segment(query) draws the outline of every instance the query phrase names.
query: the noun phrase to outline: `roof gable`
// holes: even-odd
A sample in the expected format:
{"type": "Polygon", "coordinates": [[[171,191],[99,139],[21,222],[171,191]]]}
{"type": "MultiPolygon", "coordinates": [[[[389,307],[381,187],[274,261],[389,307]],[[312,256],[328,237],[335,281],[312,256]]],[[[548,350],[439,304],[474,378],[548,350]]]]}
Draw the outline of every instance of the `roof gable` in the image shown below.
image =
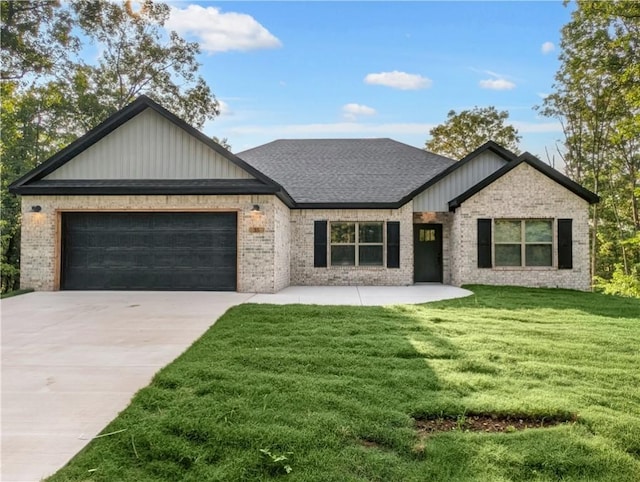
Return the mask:
{"type": "Polygon", "coordinates": [[[509,163],[460,195],[449,201],[449,208],[452,212],[465,201],[503,176],[521,164],[525,163],[534,168],[552,180],[556,182],[591,204],[599,202],[599,197],[594,193],[584,188],[566,176],[541,161],[530,153],[525,152],[514,161],[509,163]]]}
{"type": "MultiPolygon", "coordinates": [[[[130,121],[147,110],[153,111],[150,118],[146,113],[146,119],[161,118],[160,122],[165,130],[173,127],[175,133],[180,132],[182,136],[187,135],[195,139],[202,147],[203,153],[205,148],[210,151],[205,155],[218,161],[222,173],[226,166],[227,178],[249,179],[253,178],[272,188],[289,205],[293,204],[291,199],[281,186],[232,153],[155,102],[148,97],[143,95],[130,104],[114,114],[90,131],[11,184],[9,188],[11,192],[21,194],[29,187],[35,187],[36,182],[45,179],[50,182],[62,179],[70,179],[65,174],[65,170],[61,171],[60,175],[54,173],[92,147],[98,150],[102,147],[97,145],[104,140],[104,144],[109,144],[107,137],[113,134],[116,138],[120,135],[116,131],[130,121]]],[[[70,165],[66,170],[68,175],[75,171],[71,178],[76,179],[84,175],[82,169],[75,169],[70,165]]],[[[125,175],[114,175],[114,179],[124,179],[125,175]]],[[[137,118],[144,121],[145,116],[137,118]]],[[[177,178],[184,179],[185,175],[177,178]]],[[[93,176],[92,179],[101,179],[93,176]]],[[[202,161],[196,164],[202,165],[202,161]]],[[[194,164],[193,168],[198,171],[194,164]]]]}
{"type": "Polygon", "coordinates": [[[256,178],[231,161],[225,156],[170,121],[152,109],[146,109],[127,121],[47,175],[42,179],[49,180],[97,179],[253,179],[256,178]]]}
{"type": "MultiPolygon", "coordinates": [[[[457,178],[459,173],[467,169],[468,165],[474,161],[479,159],[492,157],[500,162],[506,163],[515,161],[517,157],[514,153],[504,148],[492,141],[489,141],[484,144],[447,168],[426,182],[408,196],[408,198],[416,198],[437,184],[446,183],[447,178],[457,178]]],[[[487,166],[482,170],[486,172],[487,166]]],[[[424,209],[427,210],[438,210],[436,209],[424,209]]],[[[458,186],[461,182],[457,180],[458,186]]],[[[477,174],[482,176],[482,172],[477,174]]],[[[496,166],[492,171],[497,169],[496,166]]],[[[444,190],[449,192],[449,189],[444,190]]]]}

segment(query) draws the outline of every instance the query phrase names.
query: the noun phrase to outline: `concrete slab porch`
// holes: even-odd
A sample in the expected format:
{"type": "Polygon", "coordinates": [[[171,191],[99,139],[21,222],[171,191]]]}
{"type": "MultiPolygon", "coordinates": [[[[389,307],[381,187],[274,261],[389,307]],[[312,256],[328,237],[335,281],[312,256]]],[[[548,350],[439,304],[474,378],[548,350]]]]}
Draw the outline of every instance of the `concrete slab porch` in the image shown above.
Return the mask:
{"type": "Polygon", "coordinates": [[[399,304],[416,304],[449,299],[465,297],[473,294],[469,290],[437,283],[425,283],[407,286],[290,286],[274,294],[256,294],[245,302],[251,303],[296,304],[341,305],[380,306],[399,304]]]}

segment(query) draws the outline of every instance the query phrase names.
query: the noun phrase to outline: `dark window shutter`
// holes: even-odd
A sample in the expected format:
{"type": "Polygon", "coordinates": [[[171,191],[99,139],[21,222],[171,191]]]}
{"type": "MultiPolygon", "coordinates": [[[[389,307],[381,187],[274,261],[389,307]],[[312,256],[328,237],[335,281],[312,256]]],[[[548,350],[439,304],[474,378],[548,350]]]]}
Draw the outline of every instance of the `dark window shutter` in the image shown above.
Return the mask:
{"type": "Polygon", "coordinates": [[[387,221],[387,268],[400,268],[400,223],[396,221],[387,221]]]}
{"type": "Polygon", "coordinates": [[[572,269],[572,219],[558,219],[557,243],[558,245],[558,269],[572,269]]]}
{"type": "Polygon", "coordinates": [[[492,250],[491,241],[492,219],[478,219],[477,224],[478,228],[477,237],[478,264],[478,268],[492,268],[492,250]]]}
{"type": "Polygon", "coordinates": [[[314,267],[327,267],[327,221],[314,221],[314,267]]]}

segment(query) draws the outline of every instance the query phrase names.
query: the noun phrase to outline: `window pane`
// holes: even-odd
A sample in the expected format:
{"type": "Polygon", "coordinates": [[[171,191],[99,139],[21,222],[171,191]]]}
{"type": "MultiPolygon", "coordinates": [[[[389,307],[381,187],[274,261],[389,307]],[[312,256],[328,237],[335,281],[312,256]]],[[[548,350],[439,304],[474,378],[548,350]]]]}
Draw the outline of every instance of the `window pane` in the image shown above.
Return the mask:
{"type": "Polygon", "coordinates": [[[383,222],[371,222],[369,223],[359,223],[359,243],[383,243],[383,222]]]}
{"type": "Polygon", "coordinates": [[[552,225],[551,220],[534,220],[525,222],[525,238],[526,242],[552,242],[552,225]]]}
{"type": "Polygon", "coordinates": [[[515,243],[521,241],[521,221],[505,220],[495,220],[495,242],[498,243],[502,242],[515,243]]]}
{"type": "Polygon", "coordinates": [[[355,223],[331,223],[331,243],[355,243],[355,223]]]}
{"type": "Polygon", "coordinates": [[[332,245],[331,248],[331,264],[337,266],[355,266],[355,246],[340,246],[332,245]]]}
{"type": "Polygon", "coordinates": [[[383,250],[382,246],[360,246],[359,251],[359,266],[381,266],[383,263],[383,250]]]}
{"type": "Polygon", "coordinates": [[[506,244],[504,245],[495,245],[495,262],[496,266],[521,266],[521,245],[516,245],[506,244]]]}
{"type": "Polygon", "coordinates": [[[547,244],[539,245],[531,244],[525,246],[526,266],[552,266],[552,248],[551,244],[547,244]]]}

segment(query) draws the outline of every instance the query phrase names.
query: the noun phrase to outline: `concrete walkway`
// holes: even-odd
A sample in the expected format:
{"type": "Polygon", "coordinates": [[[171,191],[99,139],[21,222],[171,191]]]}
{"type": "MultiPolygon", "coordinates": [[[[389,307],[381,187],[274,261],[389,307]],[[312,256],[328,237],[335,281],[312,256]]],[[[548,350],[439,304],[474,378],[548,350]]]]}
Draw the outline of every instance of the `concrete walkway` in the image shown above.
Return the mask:
{"type": "Polygon", "coordinates": [[[289,287],[276,294],[201,292],[92,292],[71,291],[30,293],[3,300],[0,304],[2,318],[1,337],[2,350],[1,403],[2,445],[0,479],[5,482],[33,482],[52,474],[64,465],[128,405],[133,394],[148,384],[157,371],[171,362],[198,338],[230,307],[241,303],[378,305],[416,303],[466,296],[472,292],[442,285],[419,285],[404,287],[289,287]]]}

